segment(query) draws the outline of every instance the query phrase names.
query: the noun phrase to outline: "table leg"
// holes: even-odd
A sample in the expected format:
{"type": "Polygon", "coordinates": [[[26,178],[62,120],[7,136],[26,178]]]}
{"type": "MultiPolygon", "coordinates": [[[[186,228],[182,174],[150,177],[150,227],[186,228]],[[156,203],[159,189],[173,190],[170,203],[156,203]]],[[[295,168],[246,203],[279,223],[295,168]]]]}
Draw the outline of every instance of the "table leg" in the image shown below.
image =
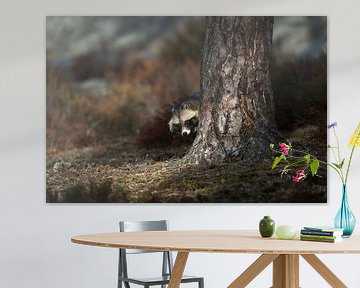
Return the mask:
{"type": "MultiPolygon", "coordinates": [[[[279,255],[275,254],[263,254],[252,264],[234,281],[227,288],[244,288],[272,262],[273,262],[273,284],[272,288],[299,288],[299,255],[295,254],[283,254],[279,255]]],[[[311,254],[302,254],[301,256],[326,280],[331,287],[336,288],[348,288],[317,256],[311,254]]]]}
{"type": "Polygon", "coordinates": [[[271,263],[280,255],[277,254],[263,254],[244,271],[241,275],[228,286],[228,288],[243,288],[245,287],[259,274],[271,263]]]}
{"type": "Polygon", "coordinates": [[[178,252],[176,258],[173,269],[168,287],[169,288],[179,288],[180,286],[181,281],[185,268],[186,263],[188,258],[189,252],[178,252]]]}
{"type": "Polygon", "coordinates": [[[273,265],[273,288],[299,288],[299,255],[291,254],[282,254],[274,260],[273,265]]]}
{"type": "Polygon", "coordinates": [[[302,254],[301,256],[322,276],[325,281],[327,281],[330,286],[336,288],[347,288],[347,286],[329,269],[316,255],[312,254],[302,254]]]}

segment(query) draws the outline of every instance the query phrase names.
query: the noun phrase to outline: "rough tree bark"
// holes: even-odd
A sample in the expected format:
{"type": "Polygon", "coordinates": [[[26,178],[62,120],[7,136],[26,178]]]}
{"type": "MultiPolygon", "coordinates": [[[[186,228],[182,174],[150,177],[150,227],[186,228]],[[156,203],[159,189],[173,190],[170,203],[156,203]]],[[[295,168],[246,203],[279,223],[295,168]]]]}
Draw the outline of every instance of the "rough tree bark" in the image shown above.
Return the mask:
{"type": "Polygon", "coordinates": [[[272,47],[273,17],[207,17],[206,33],[202,57],[201,70],[201,83],[200,87],[203,97],[200,110],[198,134],[189,153],[185,156],[185,160],[192,163],[199,163],[218,164],[229,158],[236,157],[253,161],[264,159],[269,151],[269,145],[277,136],[275,125],[273,94],[269,72],[272,47]]]}

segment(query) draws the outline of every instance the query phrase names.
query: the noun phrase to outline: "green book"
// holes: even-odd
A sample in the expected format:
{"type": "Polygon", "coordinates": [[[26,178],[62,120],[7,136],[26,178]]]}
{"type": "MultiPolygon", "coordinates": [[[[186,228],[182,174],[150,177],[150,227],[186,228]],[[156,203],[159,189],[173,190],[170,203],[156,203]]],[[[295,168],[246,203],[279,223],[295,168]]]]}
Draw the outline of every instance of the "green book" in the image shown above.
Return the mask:
{"type": "Polygon", "coordinates": [[[300,234],[301,237],[306,238],[322,239],[332,239],[343,238],[340,236],[330,236],[318,235],[314,235],[300,234]]]}
{"type": "Polygon", "coordinates": [[[309,237],[304,237],[300,236],[301,241],[309,241],[318,242],[331,243],[335,243],[340,242],[342,241],[342,237],[338,237],[334,239],[319,238],[309,237]]]}
{"type": "Polygon", "coordinates": [[[313,230],[301,229],[300,234],[307,235],[311,235],[328,236],[339,236],[343,235],[343,231],[342,230],[338,231],[319,231],[313,230]]]}
{"type": "Polygon", "coordinates": [[[330,226],[306,226],[304,227],[303,228],[303,229],[315,231],[328,232],[334,232],[339,231],[343,232],[343,228],[337,228],[330,226]]]}

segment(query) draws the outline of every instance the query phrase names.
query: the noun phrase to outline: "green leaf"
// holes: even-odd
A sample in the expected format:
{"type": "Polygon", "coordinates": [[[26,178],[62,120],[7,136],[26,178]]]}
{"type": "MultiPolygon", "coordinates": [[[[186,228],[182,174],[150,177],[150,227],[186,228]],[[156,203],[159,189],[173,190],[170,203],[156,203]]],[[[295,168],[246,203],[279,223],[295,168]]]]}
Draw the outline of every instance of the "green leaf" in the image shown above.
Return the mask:
{"type": "Polygon", "coordinates": [[[287,158],[283,155],[280,156],[275,158],[273,163],[272,165],[272,169],[273,169],[279,164],[281,160],[285,159],[287,158]]]}
{"type": "Polygon", "coordinates": [[[319,161],[316,159],[314,159],[311,163],[310,165],[312,176],[316,176],[314,175],[316,174],[319,167],[319,161]]]}
{"type": "Polygon", "coordinates": [[[333,162],[331,164],[338,168],[339,170],[340,168],[340,167],[337,163],[333,162]]]}
{"type": "Polygon", "coordinates": [[[343,169],[342,168],[344,164],[345,159],[344,158],[340,164],[338,164],[334,162],[330,163],[339,169],[343,169]]]}
{"type": "Polygon", "coordinates": [[[305,156],[304,157],[307,161],[307,163],[311,163],[310,162],[311,157],[310,154],[308,154],[305,156]]]}
{"type": "Polygon", "coordinates": [[[344,164],[345,159],[343,159],[339,166],[340,168],[341,170],[344,164]]]}
{"type": "Polygon", "coordinates": [[[274,169],[278,164],[281,160],[281,158],[280,157],[276,157],[274,160],[273,164],[272,165],[272,169],[274,169]]]}
{"type": "Polygon", "coordinates": [[[273,149],[274,148],[274,144],[270,144],[270,148],[273,149]]]}

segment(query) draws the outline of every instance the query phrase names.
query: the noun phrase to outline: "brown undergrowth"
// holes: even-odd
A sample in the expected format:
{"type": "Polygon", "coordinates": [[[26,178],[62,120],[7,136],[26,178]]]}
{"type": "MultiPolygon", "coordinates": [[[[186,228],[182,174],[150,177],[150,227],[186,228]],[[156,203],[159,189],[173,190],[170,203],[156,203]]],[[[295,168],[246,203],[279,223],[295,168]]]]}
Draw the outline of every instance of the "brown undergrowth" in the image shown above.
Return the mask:
{"type": "MultiPolygon", "coordinates": [[[[253,167],[241,161],[236,161],[218,166],[198,166],[184,165],[180,158],[186,153],[187,146],[165,149],[144,150],[136,147],[130,138],[125,138],[121,141],[103,146],[70,150],[48,156],[47,177],[47,202],[104,203],[128,203],[176,203],[181,202],[194,203],[321,203],[326,202],[326,171],[322,170],[316,178],[309,177],[306,181],[298,184],[292,182],[291,175],[286,175],[281,178],[277,172],[270,169],[271,164],[268,160],[253,167]],[[56,163],[67,163],[68,165],[61,165],[56,169],[56,163]]],[[[294,142],[298,147],[316,149],[321,157],[326,153],[326,147],[313,146],[294,142]]]]}

